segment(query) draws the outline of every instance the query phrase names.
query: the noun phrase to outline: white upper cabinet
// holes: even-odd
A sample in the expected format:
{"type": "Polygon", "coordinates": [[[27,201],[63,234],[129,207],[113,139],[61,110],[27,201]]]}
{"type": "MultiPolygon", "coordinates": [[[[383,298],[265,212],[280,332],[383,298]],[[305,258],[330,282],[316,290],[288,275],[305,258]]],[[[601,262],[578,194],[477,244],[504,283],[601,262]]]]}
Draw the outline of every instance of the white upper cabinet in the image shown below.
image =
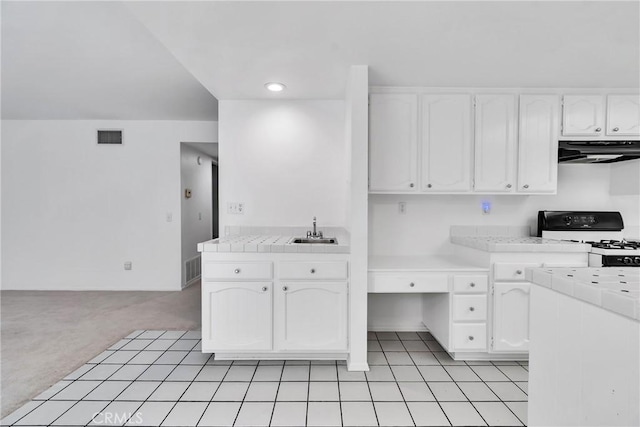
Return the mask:
{"type": "Polygon", "coordinates": [[[640,95],[635,95],[609,95],[607,99],[607,127],[606,132],[608,136],[640,136],[640,95]]]}
{"type": "Polygon", "coordinates": [[[427,192],[458,192],[471,191],[471,171],[472,167],[471,156],[472,142],[471,131],[471,96],[466,94],[456,94],[454,95],[423,95],[421,106],[421,151],[422,181],[421,190],[427,192]]]}
{"type": "Polygon", "coordinates": [[[475,152],[474,187],[475,191],[492,192],[513,192],[516,188],[516,178],[515,173],[517,161],[517,130],[516,97],[512,95],[477,95],[475,103],[475,152]]]}
{"type": "Polygon", "coordinates": [[[369,117],[369,181],[370,191],[391,192],[413,192],[418,190],[417,178],[417,96],[413,94],[371,94],[370,98],[369,117]]]}
{"type": "Polygon", "coordinates": [[[559,98],[555,95],[520,95],[518,175],[518,192],[533,193],[555,192],[557,188],[558,142],[559,98]]]}
{"type": "Polygon", "coordinates": [[[604,97],[600,95],[565,95],[563,98],[563,119],[562,136],[599,136],[604,134],[605,123],[604,104],[604,97]]]}

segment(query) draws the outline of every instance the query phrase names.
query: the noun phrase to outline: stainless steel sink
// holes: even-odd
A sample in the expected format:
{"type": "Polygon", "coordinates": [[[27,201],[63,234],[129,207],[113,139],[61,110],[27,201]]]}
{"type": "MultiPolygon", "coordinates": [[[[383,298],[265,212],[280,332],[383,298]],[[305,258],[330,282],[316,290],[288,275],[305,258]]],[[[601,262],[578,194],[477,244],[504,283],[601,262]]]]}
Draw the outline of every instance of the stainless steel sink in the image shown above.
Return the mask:
{"type": "Polygon", "coordinates": [[[335,238],[325,238],[301,237],[299,238],[294,238],[291,242],[291,243],[296,244],[338,244],[338,240],[335,238]]]}

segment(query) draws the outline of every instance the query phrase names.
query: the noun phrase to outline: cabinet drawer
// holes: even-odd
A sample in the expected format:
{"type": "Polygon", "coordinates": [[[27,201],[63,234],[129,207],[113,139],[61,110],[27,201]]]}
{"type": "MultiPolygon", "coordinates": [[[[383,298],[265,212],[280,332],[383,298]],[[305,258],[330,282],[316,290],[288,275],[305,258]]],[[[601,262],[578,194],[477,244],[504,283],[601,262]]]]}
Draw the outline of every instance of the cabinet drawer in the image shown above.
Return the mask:
{"type": "Polygon", "coordinates": [[[389,274],[375,273],[369,275],[369,292],[374,293],[442,293],[449,292],[448,275],[444,274],[389,274]]]}
{"type": "Polygon", "coordinates": [[[226,280],[271,279],[273,276],[273,271],[272,262],[205,262],[202,273],[204,281],[226,280]]]}
{"type": "Polygon", "coordinates": [[[330,262],[282,262],[279,266],[279,277],[286,280],[295,279],[299,280],[314,279],[320,279],[324,280],[331,279],[338,279],[342,280],[347,278],[348,272],[347,261],[332,261],[330,262]]]}
{"type": "Polygon", "coordinates": [[[453,323],[453,338],[452,340],[454,351],[465,350],[486,350],[486,323],[466,324],[453,323]]]}
{"type": "Polygon", "coordinates": [[[454,292],[459,293],[482,293],[487,291],[488,285],[488,279],[486,275],[455,275],[453,278],[453,288],[454,292]]]}
{"type": "Polygon", "coordinates": [[[483,321],[486,319],[487,309],[487,302],[486,295],[454,295],[453,300],[453,321],[483,321]]]}
{"type": "Polygon", "coordinates": [[[525,268],[531,268],[540,267],[543,265],[540,263],[494,263],[494,281],[525,281],[525,268]]]}

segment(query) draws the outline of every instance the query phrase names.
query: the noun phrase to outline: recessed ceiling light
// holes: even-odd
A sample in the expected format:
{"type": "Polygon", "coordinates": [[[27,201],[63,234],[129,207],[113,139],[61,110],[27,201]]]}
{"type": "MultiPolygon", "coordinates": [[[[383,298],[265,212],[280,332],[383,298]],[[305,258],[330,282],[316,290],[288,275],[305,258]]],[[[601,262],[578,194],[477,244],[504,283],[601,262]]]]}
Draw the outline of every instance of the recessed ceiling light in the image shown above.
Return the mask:
{"type": "Polygon", "coordinates": [[[275,82],[270,82],[265,84],[266,89],[273,92],[280,92],[284,90],[285,89],[285,85],[281,83],[275,82]]]}

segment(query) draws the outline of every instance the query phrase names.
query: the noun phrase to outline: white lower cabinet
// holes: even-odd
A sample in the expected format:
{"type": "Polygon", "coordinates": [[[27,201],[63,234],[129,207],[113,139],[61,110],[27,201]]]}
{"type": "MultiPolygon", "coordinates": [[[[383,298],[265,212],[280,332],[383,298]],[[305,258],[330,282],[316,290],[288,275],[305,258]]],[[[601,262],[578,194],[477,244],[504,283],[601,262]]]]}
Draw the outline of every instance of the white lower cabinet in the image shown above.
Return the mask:
{"type": "Polygon", "coordinates": [[[286,358],[286,353],[312,358],[314,354],[346,354],[348,347],[348,257],[326,254],[321,255],[299,254],[293,257],[289,254],[213,253],[203,252],[202,311],[202,352],[213,352],[226,358],[244,357],[266,357],[271,354],[276,358],[286,358]]]}
{"type": "Polygon", "coordinates": [[[272,349],[272,282],[217,282],[202,284],[202,329],[203,339],[206,345],[216,349],[232,351],[253,350],[267,351],[272,349]]]}
{"type": "Polygon", "coordinates": [[[322,283],[293,283],[283,282],[277,291],[275,303],[276,311],[275,321],[276,345],[277,349],[302,351],[311,350],[332,350],[339,351],[347,348],[347,305],[348,299],[347,284],[343,282],[333,283],[326,282],[322,283]]]}
{"type": "Polygon", "coordinates": [[[529,303],[530,283],[494,283],[494,315],[493,319],[494,329],[493,351],[526,352],[529,350],[529,303]]]}

